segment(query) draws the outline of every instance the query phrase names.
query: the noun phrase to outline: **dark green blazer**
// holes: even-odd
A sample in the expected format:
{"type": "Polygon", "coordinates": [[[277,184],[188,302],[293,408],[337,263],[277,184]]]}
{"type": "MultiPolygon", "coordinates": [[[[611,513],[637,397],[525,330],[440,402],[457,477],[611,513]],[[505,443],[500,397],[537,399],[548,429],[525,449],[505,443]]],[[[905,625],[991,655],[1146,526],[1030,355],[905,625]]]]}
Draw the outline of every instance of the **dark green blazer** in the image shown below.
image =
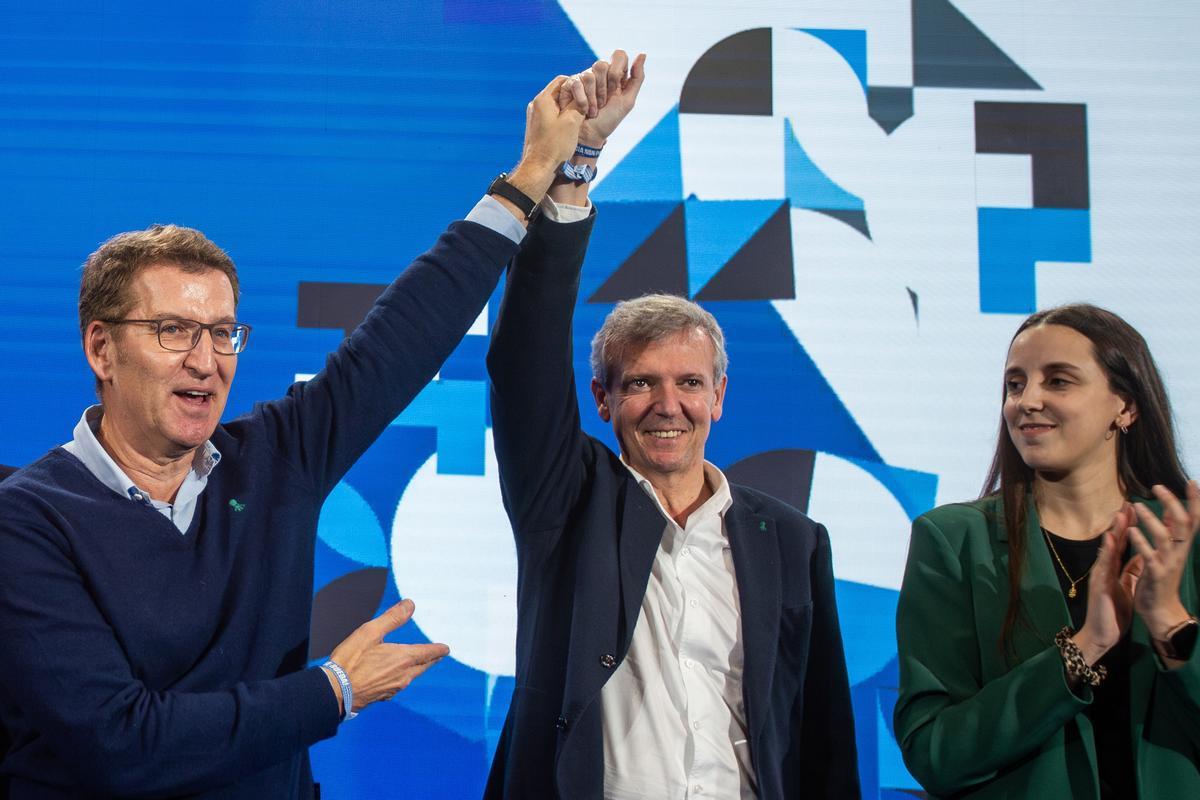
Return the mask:
{"type": "MultiPolygon", "coordinates": [[[[1010,666],[998,643],[1006,607],[1008,546],[999,499],[940,507],[915,520],[897,614],[900,687],[894,714],[895,732],[909,770],[933,796],[951,798],[1099,798],[1092,723],[1080,712],[1092,701],[1089,688],[1080,699],[1067,686],[1061,657],[1053,642],[1054,634],[1071,621],[1034,508],[1029,513],[1027,565],[1022,580],[1022,595],[1031,625],[1014,630],[1015,666],[1010,666]]],[[[1168,672],[1151,647],[1146,627],[1135,613],[1131,634],[1131,717],[1139,798],[1200,798],[1200,646],[1186,665],[1168,672]]],[[[1198,607],[1197,551],[1194,547],[1180,590],[1185,605],[1195,615],[1198,607]]]]}

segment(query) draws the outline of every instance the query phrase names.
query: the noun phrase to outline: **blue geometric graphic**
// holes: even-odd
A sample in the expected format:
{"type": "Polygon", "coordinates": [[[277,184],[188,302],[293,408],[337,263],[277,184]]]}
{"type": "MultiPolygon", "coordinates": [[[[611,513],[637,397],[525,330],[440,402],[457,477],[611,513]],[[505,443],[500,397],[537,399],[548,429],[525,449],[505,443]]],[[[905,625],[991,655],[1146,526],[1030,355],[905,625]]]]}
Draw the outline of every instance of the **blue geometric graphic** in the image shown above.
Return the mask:
{"type": "Polygon", "coordinates": [[[341,555],[362,565],[377,567],[388,567],[388,558],[385,537],[378,518],[365,499],[348,483],[342,481],[337,484],[326,500],[319,519],[317,534],[319,539],[341,555]]]}
{"type": "Polygon", "coordinates": [[[985,313],[1029,314],[1036,310],[1035,264],[1039,261],[1087,262],[1091,260],[1090,212],[1086,209],[979,207],[978,215],[980,310],[985,313]]]}
{"type": "Polygon", "coordinates": [[[881,462],[855,459],[848,459],[873,475],[895,497],[911,520],[926,512],[935,505],[936,494],[938,479],[936,474],[890,466],[881,462]]]}
{"type": "Polygon", "coordinates": [[[755,200],[705,201],[690,198],[685,204],[686,239],[689,295],[694,296],[715,276],[732,256],[741,248],[780,206],[780,202],[775,200],[755,200]]]}
{"type": "Polygon", "coordinates": [[[433,426],[437,431],[438,474],[484,475],[486,412],[486,383],[477,381],[440,380],[430,383],[391,424],[399,426],[433,426]]]}
{"type": "Polygon", "coordinates": [[[632,201],[680,201],[683,197],[683,188],[678,105],[675,105],[633,148],[608,177],[601,181],[590,195],[595,202],[632,201]]]}
{"type": "Polygon", "coordinates": [[[865,93],[867,89],[868,76],[867,67],[867,31],[859,29],[831,29],[802,28],[796,29],[809,34],[823,41],[839,54],[854,71],[865,93]]]}
{"type": "Polygon", "coordinates": [[[864,211],[863,200],[844,189],[827,176],[811,159],[799,142],[789,119],[784,118],[785,193],[794,207],[816,210],[833,210],[864,211]]]}
{"type": "Polygon", "coordinates": [[[912,33],[913,85],[921,87],[1040,90],[1041,86],[970,20],[948,0],[912,0],[912,33]]]}
{"type": "MultiPolygon", "coordinates": [[[[593,199],[598,209],[592,238],[586,254],[586,264],[579,291],[580,298],[590,298],[660,226],[679,206],[681,198],[677,197],[669,201],[646,202],[598,201],[593,194],[593,199]]],[[[680,263],[681,269],[686,269],[686,263],[680,263]]],[[[682,253],[678,256],[682,259],[687,255],[682,253]]]]}

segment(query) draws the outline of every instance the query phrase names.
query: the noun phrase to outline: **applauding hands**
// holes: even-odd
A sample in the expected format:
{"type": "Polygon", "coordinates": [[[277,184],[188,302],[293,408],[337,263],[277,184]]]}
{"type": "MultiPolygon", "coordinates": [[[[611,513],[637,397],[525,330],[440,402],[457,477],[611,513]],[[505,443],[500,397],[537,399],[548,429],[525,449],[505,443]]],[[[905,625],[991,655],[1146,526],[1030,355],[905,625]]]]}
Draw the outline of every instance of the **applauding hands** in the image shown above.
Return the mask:
{"type": "Polygon", "coordinates": [[[1145,623],[1152,639],[1157,643],[1165,642],[1172,632],[1191,618],[1180,598],[1180,586],[1185,567],[1200,524],[1200,490],[1194,480],[1187,484],[1186,505],[1163,485],[1151,489],[1162,505],[1163,516],[1161,520],[1144,504],[1126,504],[1116,513],[1111,530],[1106,532],[1090,576],[1087,617],[1084,626],[1074,637],[1086,660],[1092,664],[1116,644],[1127,629],[1135,611],[1145,623]],[[1130,542],[1137,553],[1122,567],[1121,558],[1130,542]],[[1138,521],[1146,533],[1135,526],[1138,521]]]}

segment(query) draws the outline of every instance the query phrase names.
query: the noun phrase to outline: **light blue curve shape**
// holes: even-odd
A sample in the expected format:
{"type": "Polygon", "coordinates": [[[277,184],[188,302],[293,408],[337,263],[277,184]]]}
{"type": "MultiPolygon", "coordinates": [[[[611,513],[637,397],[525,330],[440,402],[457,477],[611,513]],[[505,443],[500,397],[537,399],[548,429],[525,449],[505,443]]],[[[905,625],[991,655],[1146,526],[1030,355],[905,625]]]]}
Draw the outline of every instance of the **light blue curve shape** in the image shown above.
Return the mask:
{"type": "Polygon", "coordinates": [[[591,200],[601,202],[646,201],[679,201],[683,199],[683,187],[678,104],[675,104],[664,116],[613,169],[612,173],[591,192],[591,200]]]}
{"type": "Polygon", "coordinates": [[[747,200],[707,201],[688,199],[684,206],[688,273],[689,296],[694,296],[722,269],[729,260],[761,227],[781,205],[781,200],[747,200]]]}
{"type": "Polygon", "coordinates": [[[342,556],[369,567],[387,567],[389,562],[384,534],[378,518],[367,502],[351,485],[343,481],[337,484],[324,503],[318,521],[317,535],[319,539],[342,556]]]}
{"type": "Polygon", "coordinates": [[[824,42],[842,57],[855,73],[865,94],[867,90],[867,31],[862,29],[830,29],[801,28],[794,29],[808,34],[824,42]]]}
{"type": "Polygon", "coordinates": [[[797,140],[790,121],[784,117],[784,136],[785,191],[793,207],[818,210],[843,210],[864,211],[864,206],[862,199],[850,193],[830,179],[811,159],[797,140]]]}

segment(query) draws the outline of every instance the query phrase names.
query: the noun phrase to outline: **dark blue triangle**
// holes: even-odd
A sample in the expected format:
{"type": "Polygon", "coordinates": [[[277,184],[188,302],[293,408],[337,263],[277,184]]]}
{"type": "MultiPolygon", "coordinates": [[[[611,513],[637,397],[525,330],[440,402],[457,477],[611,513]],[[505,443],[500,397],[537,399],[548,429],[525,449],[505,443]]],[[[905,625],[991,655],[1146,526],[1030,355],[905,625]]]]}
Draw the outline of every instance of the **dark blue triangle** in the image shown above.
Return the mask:
{"type": "Polygon", "coordinates": [[[914,86],[946,88],[981,88],[1041,90],[1041,86],[1035,81],[959,10],[947,0],[913,0],[912,14],[914,86]]]}

